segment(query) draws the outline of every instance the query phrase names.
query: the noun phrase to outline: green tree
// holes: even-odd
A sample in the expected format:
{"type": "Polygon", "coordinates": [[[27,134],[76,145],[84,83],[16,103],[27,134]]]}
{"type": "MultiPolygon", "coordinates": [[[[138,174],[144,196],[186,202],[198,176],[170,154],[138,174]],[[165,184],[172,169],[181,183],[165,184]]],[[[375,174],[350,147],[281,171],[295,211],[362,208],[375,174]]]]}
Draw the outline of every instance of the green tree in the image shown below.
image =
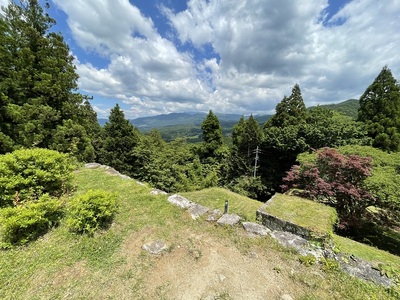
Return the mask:
{"type": "Polygon", "coordinates": [[[358,120],[366,123],[369,136],[373,139],[373,146],[386,151],[400,151],[400,88],[389,68],[386,65],[381,71],[374,81],[366,90],[360,98],[360,107],[358,113],[358,120]]]}
{"type": "Polygon", "coordinates": [[[288,97],[284,96],[283,100],[277,104],[276,109],[276,114],[267,121],[266,126],[269,127],[273,126],[278,127],[285,127],[291,125],[297,125],[305,123],[307,112],[301,93],[300,87],[297,83],[293,88],[290,96],[288,97]]]}
{"type": "Polygon", "coordinates": [[[104,164],[108,165],[127,175],[131,175],[133,171],[134,158],[133,151],[140,139],[140,134],[136,128],[125,118],[124,113],[117,103],[111,111],[108,122],[104,125],[103,147],[101,151],[100,161],[104,164]]]}
{"type": "Polygon", "coordinates": [[[375,204],[375,198],[365,189],[364,180],[371,175],[372,161],[371,157],[364,157],[356,155],[343,155],[338,150],[331,148],[323,148],[317,153],[314,161],[305,163],[300,166],[295,165],[284,179],[285,185],[281,186],[285,192],[291,187],[302,188],[302,195],[310,199],[316,200],[333,205],[336,209],[339,217],[342,224],[352,227],[356,227],[360,225],[360,221],[367,211],[367,207],[375,204]]]}
{"type": "Polygon", "coordinates": [[[318,149],[324,147],[330,147],[334,148],[350,144],[355,145],[369,145],[371,141],[367,134],[364,124],[360,122],[356,122],[352,117],[346,116],[339,112],[317,106],[309,111],[307,118],[307,122],[302,129],[306,142],[309,146],[310,149],[318,149]]]}
{"type": "Polygon", "coordinates": [[[203,155],[206,157],[215,157],[218,149],[223,145],[223,141],[222,128],[218,119],[216,115],[215,116],[211,110],[202,124],[201,127],[203,134],[203,155]]]}
{"type": "Polygon", "coordinates": [[[64,126],[64,121],[69,120],[76,124],[80,123],[79,113],[84,97],[77,92],[77,82],[78,78],[70,51],[61,34],[50,31],[55,22],[44,10],[40,5],[38,0],[23,0],[19,1],[11,1],[4,11],[0,24],[0,58],[2,71],[0,77],[0,116],[1,124],[0,142],[8,152],[10,147],[40,147],[49,148],[54,142],[53,137],[59,126],[64,126]]]}

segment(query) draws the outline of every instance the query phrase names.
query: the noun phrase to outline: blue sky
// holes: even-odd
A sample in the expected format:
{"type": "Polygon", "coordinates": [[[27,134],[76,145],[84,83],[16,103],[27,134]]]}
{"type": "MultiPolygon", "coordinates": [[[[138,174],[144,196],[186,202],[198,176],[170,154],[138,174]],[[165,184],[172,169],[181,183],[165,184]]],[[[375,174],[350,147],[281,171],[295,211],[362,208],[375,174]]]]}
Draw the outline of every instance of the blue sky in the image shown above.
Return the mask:
{"type": "MultiPolygon", "coordinates": [[[[270,114],[285,95],[290,95],[292,87],[299,83],[306,106],[338,102],[351,98],[359,98],[386,64],[396,78],[400,79],[400,2],[395,0],[234,0],[51,0],[50,15],[58,21],[53,30],[61,31],[75,58],[81,92],[93,96],[92,104],[100,117],[107,117],[111,108],[118,102],[129,118],[177,112],[196,111],[247,114],[270,114]]],[[[5,5],[8,0],[0,0],[0,4],[5,5]]]]}

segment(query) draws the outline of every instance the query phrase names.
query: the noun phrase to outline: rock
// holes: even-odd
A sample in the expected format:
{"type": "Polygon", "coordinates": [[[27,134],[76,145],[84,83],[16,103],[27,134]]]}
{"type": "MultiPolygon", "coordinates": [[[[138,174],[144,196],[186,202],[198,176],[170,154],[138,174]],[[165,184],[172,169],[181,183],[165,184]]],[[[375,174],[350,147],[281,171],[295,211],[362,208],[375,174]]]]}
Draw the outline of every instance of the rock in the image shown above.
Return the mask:
{"type": "Polygon", "coordinates": [[[338,260],[339,264],[343,271],[347,272],[349,275],[363,279],[367,281],[372,281],[376,283],[384,286],[389,287],[393,286],[394,284],[393,280],[389,278],[384,275],[381,275],[380,271],[373,268],[371,264],[364,260],[360,258],[356,257],[352,255],[348,258],[343,255],[338,255],[338,260]]]}
{"type": "Polygon", "coordinates": [[[93,169],[101,167],[101,164],[97,163],[86,163],[85,166],[86,167],[84,168],[93,169]]]}
{"type": "Polygon", "coordinates": [[[221,216],[222,214],[220,210],[218,209],[213,209],[215,210],[211,210],[208,212],[208,216],[206,220],[210,222],[214,222],[218,220],[221,216]]]}
{"type": "Polygon", "coordinates": [[[112,175],[120,175],[120,173],[116,170],[114,168],[110,168],[106,170],[106,173],[112,175]]]}
{"type": "Polygon", "coordinates": [[[157,240],[149,243],[144,244],[142,247],[142,249],[150,253],[150,254],[157,255],[161,254],[167,250],[168,250],[168,246],[162,241],[161,240],[157,240]]]}
{"type": "Polygon", "coordinates": [[[120,177],[124,179],[131,180],[132,180],[132,178],[126,175],[122,174],[120,174],[120,177]]]}
{"type": "Polygon", "coordinates": [[[177,194],[175,194],[169,197],[168,196],[168,201],[173,204],[181,208],[187,209],[194,205],[194,203],[183,197],[177,194]]]}
{"type": "Polygon", "coordinates": [[[136,181],[137,184],[143,186],[147,186],[145,184],[139,181],[136,181]]]}
{"type": "Polygon", "coordinates": [[[284,294],[281,296],[281,300],[294,300],[293,297],[292,297],[288,294],[284,294]]]}
{"type": "Polygon", "coordinates": [[[209,208],[199,204],[194,203],[193,205],[188,208],[189,212],[191,215],[192,219],[196,219],[201,216],[208,212],[210,210],[209,208]]]}
{"type": "Polygon", "coordinates": [[[155,195],[166,195],[168,194],[164,191],[157,189],[153,189],[150,193],[150,194],[155,195]]]}
{"type": "Polygon", "coordinates": [[[249,233],[254,235],[265,236],[271,233],[271,230],[264,226],[256,223],[250,222],[243,222],[243,226],[245,230],[249,233]]]}
{"type": "Polygon", "coordinates": [[[225,214],[220,218],[218,219],[217,223],[221,225],[228,225],[232,226],[237,224],[240,222],[240,218],[238,215],[234,214],[225,214]]]}

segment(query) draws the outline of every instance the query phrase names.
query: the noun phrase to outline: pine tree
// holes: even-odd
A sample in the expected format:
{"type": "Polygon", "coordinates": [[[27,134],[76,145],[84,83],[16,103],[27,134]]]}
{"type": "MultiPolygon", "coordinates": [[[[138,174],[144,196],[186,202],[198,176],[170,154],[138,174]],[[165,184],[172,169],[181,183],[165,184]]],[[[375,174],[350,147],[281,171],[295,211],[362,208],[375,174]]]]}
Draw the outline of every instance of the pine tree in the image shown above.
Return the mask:
{"type": "Polygon", "coordinates": [[[119,171],[128,175],[132,175],[133,171],[134,158],[133,151],[139,141],[140,135],[136,128],[125,119],[124,113],[120,108],[118,104],[111,110],[108,122],[104,125],[104,137],[103,135],[104,143],[101,152],[100,160],[102,163],[113,167],[119,171]]]}
{"type": "Polygon", "coordinates": [[[267,127],[273,126],[278,127],[284,127],[292,125],[297,125],[305,123],[307,112],[301,93],[300,87],[297,83],[293,88],[290,97],[285,96],[281,102],[277,104],[276,109],[276,114],[270,118],[266,124],[267,127]]]}
{"type": "Polygon", "coordinates": [[[2,107],[0,111],[1,129],[0,140],[7,141],[11,140],[15,147],[43,147],[47,148],[54,143],[53,136],[55,136],[59,126],[65,126],[67,120],[71,120],[75,124],[80,124],[79,113],[84,97],[77,92],[77,82],[78,78],[70,51],[61,34],[49,31],[56,22],[44,10],[40,5],[38,0],[22,0],[17,2],[13,1],[5,8],[0,24],[0,57],[2,73],[0,77],[0,100],[2,107]]]}
{"type": "Polygon", "coordinates": [[[388,151],[400,151],[400,87],[393,76],[390,70],[386,65],[381,71],[374,81],[366,90],[360,98],[360,106],[358,114],[358,120],[367,124],[368,135],[373,139],[373,146],[388,151]]]}
{"type": "Polygon", "coordinates": [[[205,157],[211,157],[215,156],[217,149],[223,145],[223,141],[222,128],[218,119],[211,110],[202,124],[201,127],[203,134],[203,149],[205,157]]]}

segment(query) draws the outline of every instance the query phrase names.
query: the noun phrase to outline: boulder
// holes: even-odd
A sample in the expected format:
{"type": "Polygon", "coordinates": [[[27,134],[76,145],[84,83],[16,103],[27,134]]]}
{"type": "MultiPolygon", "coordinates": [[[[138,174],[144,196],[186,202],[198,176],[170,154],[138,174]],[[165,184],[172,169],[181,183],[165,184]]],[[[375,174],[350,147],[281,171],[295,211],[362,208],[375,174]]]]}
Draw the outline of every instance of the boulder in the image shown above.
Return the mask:
{"type": "Polygon", "coordinates": [[[150,194],[155,195],[166,195],[168,194],[164,191],[158,189],[154,189],[150,191],[150,194]]]}
{"type": "Polygon", "coordinates": [[[116,170],[113,168],[108,168],[110,169],[106,169],[106,173],[112,175],[120,175],[120,173],[116,170]]]}
{"type": "Polygon", "coordinates": [[[242,224],[245,230],[250,234],[254,235],[265,236],[271,233],[271,230],[268,228],[262,225],[252,222],[243,222],[243,224],[242,224]]]}
{"type": "Polygon", "coordinates": [[[150,253],[150,254],[157,255],[161,254],[167,250],[168,250],[168,247],[165,242],[161,241],[162,240],[159,240],[144,244],[142,247],[142,249],[150,253]]]}
{"type": "Polygon", "coordinates": [[[237,224],[240,222],[240,218],[238,215],[234,214],[223,214],[222,217],[217,220],[217,224],[224,225],[228,225],[232,226],[237,224]]]}
{"type": "Polygon", "coordinates": [[[97,163],[86,163],[85,166],[86,167],[84,168],[93,169],[101,167],[101,164],[97,163]]]}
{"type": "Polygon", "coordinates": [[[208,212],[210,210],[209,208],[199,204],[195,203],[193,205],[188,208],[189,212],[191,215],[192,219],[196,219],[201,216],[208,212]]]}
{"type": "Polygon", "coordinates": [[[221,217],[222,213],[219,209],[216,209],[208,211],[208,216],[206,220],[210,222],[214,222],[216,221],[221,217]]]}
{"type": "Polygon", "coordinates": [[[172,204],[173,204],[181,208],[186,209],[187,209],[194,205],[194,203],[183,197],[177,194],[171,195],[173,196],[168,197],[168,201],[172,204]]]}

